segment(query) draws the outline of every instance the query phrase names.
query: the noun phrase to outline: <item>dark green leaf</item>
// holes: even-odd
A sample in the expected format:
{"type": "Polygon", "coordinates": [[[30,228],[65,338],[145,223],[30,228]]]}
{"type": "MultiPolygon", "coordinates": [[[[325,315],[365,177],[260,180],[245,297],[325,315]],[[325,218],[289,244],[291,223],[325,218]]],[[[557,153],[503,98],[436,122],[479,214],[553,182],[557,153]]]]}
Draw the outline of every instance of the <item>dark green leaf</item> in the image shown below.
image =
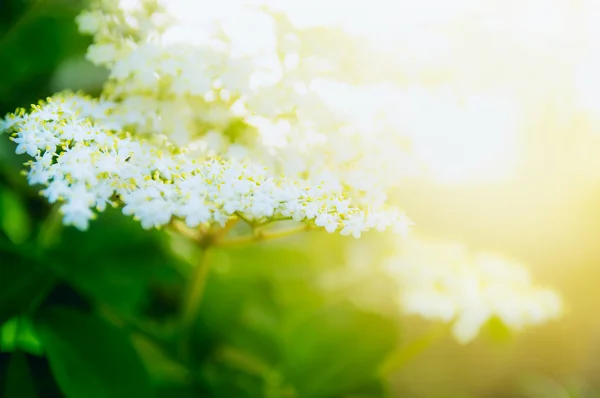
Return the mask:
{"type": "Polygon", "coordinates": [[[224,363],[208,363],[202,370],[199,389],[202,392],[196,396],[204,396],[216,398],[228,398],[232,397],[239,398],[253,398],[266,396],[265,392],[267,388],[264,378],[257,375],[241,371],[237,368],[224,363]]]}
{"type": "Polygon", "coordinates": [[[187,383],[189,379],[189,373],[188,369],[168,355],[164,350],[152,341],[142,336],[135,336],[133,343],[137,349],[156,385],[161,385],[178,384],[183,385],[187,383]]]}
{"type": "Polygon", "coordinates": [[[68,398],[114,398],[153,397],[149,376],[132,344],[129,336],[121,330],[92,315],[87,315],[62,308],[46,308],[37,319],[36,328],[43,343],[54,375],[60,387],[68,398]]]}
{"type": "Polygon", "coordinates": [[[387,386],[385,381],[378,379],[373,379],[361,386],[351,392],[340,397],[347,398],[382,398],[390,396],[387,386]]]}
{"type": "Polygon", "coordinates": [[[302,397],[332,397],[352,392],[374,378],[376,372],[383,359],[395,348],[397,332],[394,322],[379,315],[362,311],[348,304],[344,304],[328,308],[312,315],[294,327],[288,335],[285,348],[284,377],[294,385],[302,397]]]}
{"type": "Polygon", "coordinates": [[[22,199],[14,191],[0,187],[0,227],[11,241],[16,244],[23,243],[30,236],[31,230],[30,219],[22,199]]]}
{"type": "Polygon", "coordinates": [[[50,271],[38,266],[31,260],[17,254],[4,252],[0,249],[0,325],[9,319],[20,314],[26,310],[48,291],[49,286],[54,283],[54,277],[50,271]]]}
{"type": "Polygon", "coordinates": [[[34,398],[38,397],[34,387],[35,384],[31,374],[27,360],[26,354],[20,351],[16,351],[11,355],[6,376],[2,397],[7,398],[34,398]]]}
{"type": "Polygon", "coordinates": [[[170,386],[166,387],[161,387],[157,389],[156,398],[171,398],[175,397],[180,398],[196,398],[203,395],[197,394],[192,387],[186,386],[170,386]]]}
{"type": "MultiPolygon", "coordinates": [[[[0,38],[0,74],[11,78],[0,79],[0,114],[14,111],[15,106],[27,106],[46,96],[51,94],[50,80],[54,71],[64,59],[71,55],[83,53],[90,41],[89,37],[78,34],[74,19],[84,2],[80,0],[67,0],[63,1],[33,1],[18,15],[14,15],[12,20],[0,27],[4,32],[0,38]]],[[[3,8],[1,13],[4,18],[6,10],[3,8]]],[[[4,0],[0,4],[4,5],[4,0]]]]}
{"type": "Polygon", "coordinates": [[[0,352],[11,352],[19,350],[19,349],[32,354],[40,355],[42,351],[41,343],[32,327],[28,318],[22,317],[16,317],[4,323],[0,329],[0,352]]]}
{"type": "Polygon", "coordinates": [[[148,299],[149,288],[154,281],[167,285],[177,278],[177,274],[170,265],[176,262],[168,253],[162,242],[163,236],[159,231],[144,231],[138,223],[115,210],[109,210],[92,223],[88,231],[83,232],[70,228],[63,231],[61,243],[53,248],[52,255],[62,260],[59,266],[60,273],[74,288],[95,301],[123,313],[132,313],[142,308],[148,299]]]}

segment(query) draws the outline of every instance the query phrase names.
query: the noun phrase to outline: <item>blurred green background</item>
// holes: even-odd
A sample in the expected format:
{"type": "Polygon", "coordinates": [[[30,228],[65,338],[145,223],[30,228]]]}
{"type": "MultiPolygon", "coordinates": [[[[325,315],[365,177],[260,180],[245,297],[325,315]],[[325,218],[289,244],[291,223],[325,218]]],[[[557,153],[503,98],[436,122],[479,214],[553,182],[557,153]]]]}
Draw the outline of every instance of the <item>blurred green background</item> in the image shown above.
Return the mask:
{"type": "MultiPolygon", "coordinates": [[[[588,136],[589,124],[572,114],[568,122],[555,120],[553,97],[534,110],[540,123],[523,134],[523,151],[518,176],[508,182],[445,185],[430,181],[409,181],[396,193],[406,212],[418,223],[414,233],[429,237],[457,240],[475,248],[490,249],[531,265],[535,279],[558,290],[567,304],[567,315],[560,321],[513,335],[492,322],[475,342],[461,347],[446,333],[392,374],[379,378],[378,367],[387,357],[435,329],[436,325],[395,313],[390,304],[395,298],[394,286],[374,272],[372,278],[356,280],[339,290],[324,289],[321,282],[327,274],[348,270],[348,249],[358,241],[316,232],[238,249],[216,251],[188,361],[178,359],[170,331],[185,280],[200,249],[165,231],[144,232],[137,223],[113,210],[101,215],[86,233],[62,227],[56,213],[19,174],[25,159],[14,155],[14,145],[3,135],[0,144],[0,397],[28,397],[270,397],[581,398],[600,397],[600,325],[596,307],[600,300],[600,246],[596,241],[600,231],[600,179],[590,175],[587,160],[595,157],[599,139],[588,136]],[[359,306],[356,297],[372,297],[378,306],[359,306]]],[[[85,62],[84,55],[90,39],[77,33],[74,18],[84,5],[79,0],[0,0],[0,111],[2,115],[66,88],[98,94],[107,73],[85,62]]],[[[377,263],[392,243],[369,233],[359,244],[369,256],[363,261],[377,263]]]]}

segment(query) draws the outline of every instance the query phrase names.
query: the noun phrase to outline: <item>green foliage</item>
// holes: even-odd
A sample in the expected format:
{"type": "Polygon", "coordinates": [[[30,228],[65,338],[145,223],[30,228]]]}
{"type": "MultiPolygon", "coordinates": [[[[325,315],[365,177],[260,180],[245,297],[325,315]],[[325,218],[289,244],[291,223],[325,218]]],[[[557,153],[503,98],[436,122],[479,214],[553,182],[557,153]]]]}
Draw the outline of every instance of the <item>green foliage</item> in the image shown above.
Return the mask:
{"type": "MultiPolygon", "coordinates": [[[[393,320],[358,308],[319,288],[320,275],[343,264],[337,250],[327,255],[305,251],[306,244],[318,248],[322,235],[297,236],[280,244],[251,245],[240,249],[216,251],[199,315],[194,331],[189,362],[180,357],[177,347],[179,337],[172,331],[180,309],[181,293],[192,269],[172,247],[183,247],[163,232],[143,231],[137,223],[115,212],[108,212],[94,222],[88,232],[52,228],[52,213],[45,209],[34,221],[29,239],[17,245],[1,235],[0,306],[5,324],[2,331],[4,351],[22,354],[21,350],[46,356],[50,364],[40,372],[55,380],[59,387],[32,382],[38,392],[58,388],[68,397],[173,396],[246,397],[381,397],[387,394],[374,372],[396,346],[397,326],[393,320]],[[49,246],[40,245],[40,235],[54,234],[49,246]],[[27,319],[34,318],[33,330],[27,319]]],[[[16,378],[12,374],[0,385],[9,388],[16,378]]],[[[18,363],[22,376],[27,375],[22,363],[18,363]]],[[[191,247],[189,260],[198,255],[191,247]]]]}
{"type": "Polygon", "coordinates": [[[135,396],[152,397],[152,389],[149,377],[137,353],[131,345],[130,336],[122,330],[107,323],[96,316],[56,307],[42,309],[36,320],[36,328],[46,350],[52,370],[60,387],[67,397],[114,398],[125,398],[135,396]]]}
{"type": "Polygon", "coordinates": [[[0,113],[4,115],[18,106],[27,106],[51,94],[50,81],[55,70],[67,57],[78,54],[83,54],[90,40],[86,37],[78,34],[74,19],[83,4],[83,0],[39,0],[33,1],[3,0],[0,4],[0,14],[4,20],[0,25],[0,71],[5,78],[0,79],[0,113]]]}
{"type": "Polygon", "coordinates": [[[11,318],[28,310],[45,294],[54,281],[53,275],[49,270],[38,264],[25,253],[15,253],[3,251],[0,266],[0,326],[11,318]]]}
{"type": "Polygon", "coordinates": [[[0,185],[0,226],[7,236],[12,242],[17,244],[25,242],[29,237],[31,232],[30,219],[27,210],[23,204],[23,199],[18,196],[14,191],[3,189],[0,185]]]}
{"type": "Polygon", "coordinates": [[[40,355],[43,349],[41,343],[28,318],[24,317],[16,317],[4,323],[4,324],[0,329],[0,351],[5,352],[13,352],[19,349],[29,353],[40,355]]]}
{"type": "Polygon", "coordinates": [[[91,300],[122,313],[128,313],[141,310],[144,304],[148,305],[149,294],[153,285],[160,284],[167,287],[171,284],[182,284],[182,279],[176,270],[179,266],[179,261],[168,255],[165,248],[161,249],[163,243],[161,234],[154,231],[143,231],[135,221],[127,219],[116,211],[108,211],[99,222],[93,224],[89,231],[83,232],[70,228],[65,230],[61,236],[60,241],[48,254],[62,261],[55,263],[55,270],[72,286],[91,300]]]}
{"type": "Polygon", "coordinates": [[[337,305],[317,312],[301,322],[290,330],[286,337],[283,371],[285,377],[293,383],[302,397],[331,397],[361,389],[371,382],[379,365],[395,345],[396,341],[395,327],[392,321],[371,313],[364,312],[348,305],[337,305]]]}
{"type": "Polygon", "coordinates": [[[7,381],[4,387],[2,396],[6,398],[35,398],[39,396],[34,387],[34,383],[26,356],[23,352],[17,351],[10,356],[6,378],[7,381]]]}

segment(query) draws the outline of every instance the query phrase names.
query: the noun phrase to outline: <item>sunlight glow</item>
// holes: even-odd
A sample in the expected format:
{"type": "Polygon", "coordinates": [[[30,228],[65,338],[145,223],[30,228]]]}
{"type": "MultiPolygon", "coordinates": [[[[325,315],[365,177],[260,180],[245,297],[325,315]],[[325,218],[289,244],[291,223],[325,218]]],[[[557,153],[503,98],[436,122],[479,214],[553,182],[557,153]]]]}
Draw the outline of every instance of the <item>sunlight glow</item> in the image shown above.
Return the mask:
{"type": "MultiPolygon", "coordinates": [[[[200,13],[206,29],[213,30],[212,20],[220,20],[235,54],[241,56],[273,53],[275,28],[271,20],[251,7],[233,7],[237,5],[267,6],[286,15],[294,26],[301,29],[324,28],[340,29],[366,43],[374,58],[359,65],[349,65],[349,74],[358,81],[369,80],[366,84],[358,83],[347,90],[340,81],[315,81],[311,86],[324,100],[336,108],[361,131],[369,135],[375,119],[390,129],[390,133],[410,139],[415,167],[438,182],[448,184],[503,180],[513,177],[519,158],[517,138],[527,127],[528,114],[553,94],[568,98],[577,109],[600,117],[600,80],[597,76],[600,54],[597,21],[600,7],[596,1],[544,0],[426,0],[415,2],[384,0],[225,0],[207,6],[190,2],[190,7],[178,7],[175,1],[170,12],[178,18],[197,20],[200,13]]],[[[278,80],[282,72],[278,60],[266,55],[260,59],[262,71],[252,77],[255,86],[278,80]]],[[[167,30],[162,39],[165,43],[207,40],[197,25],[190,25],[194,31],[167,30]]],[[[291,70],[298,67],[300,42],[284,49],[284,67],[291,70]]],[[[343,53],[350,50],[341,45],[339,49],[326,43],[327,51],[343,53]]],[[[404,162],[397,167],[408,168],[404,162]]],[[[129,7],[137,2],[128,0],[129,7]]]]}
{"type": "Polygon", "coordinates": [[[445,183],[499,179],[508,178],[516,165],[517,157],[518,112],[510,100],[472,94],[462,100],[445,93],[417,93],[408,97],[406,107],[400,113],[399,122],[412,140],[414,152],[417,158],[424,161],[428,170],[438,180],[445,183]]]}
{"type": "MultiPolygon", "coordinates": [[[[462,0],[458,1],[432,0],[413,2],[381,0],[364,1],[318,0],[278,2],[265,0],[270,5],[287,13],[294,24],[300,27],[325,26],[341,28],[353,35],[365,38],[393,64],[403,69],[404,76],[412,83],[410,87],[400,80],[393,84],[389,75],[380,77],[387,82],[356,103],[354,114],[378,107],[393,115],[398,133],[410,137],[415,156],[436,181],[447,183],[501,180],[514,176],[515,165],[518,161],[517,138],[526,126],[526,113],[556,90],[562,90],[563,97],[574,91],[576,106],[586,112],[600,114],[600,80],[597,76],[598,55],[597,18],[600,8],[595,1],[543,0],[508,1],[486,0],[462,0]],[[432,76],[441,76],[444,83],[442,87],[428,79],[432,76]]],[[[341,92],[337,97],[330,95],[332,103],[349,101],[341,92]]]]}

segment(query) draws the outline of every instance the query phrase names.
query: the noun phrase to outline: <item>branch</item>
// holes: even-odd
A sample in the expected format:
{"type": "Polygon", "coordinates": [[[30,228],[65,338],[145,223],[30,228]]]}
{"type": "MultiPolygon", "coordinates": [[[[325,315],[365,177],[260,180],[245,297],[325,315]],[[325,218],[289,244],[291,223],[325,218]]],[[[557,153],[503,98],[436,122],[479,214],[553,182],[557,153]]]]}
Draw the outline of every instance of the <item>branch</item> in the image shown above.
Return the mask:
{"type": "Polygon", "coordinates": [[[190,228],[182,221],[177,219],[173,219],[169,225],[173,230],[179,233],[183,236],[191,240],[198,242],[201,240],[203,236],[199,230],[190,228]]]}
{"type": "Polygon", "coordinates": [[[312,228],[308,225],[302,225],[300,226],[283,230],[270,232],[268,231],[256,230],[253,234],[225,240],[218,242],[218,247],[234,247],[244,245],[250,243],[277,239],[285,237],[310,230],[312,228]]]}
{"type": "Polygon", "coordinates": [[[189,356],[191,335],[196,318],[199,310],[203,295],[209,270],[210,262],[211,247],[206,247],[203,252],[199,263],[194,269],[191,279],[184,295],[181,310],[180,328],[181,334],[180,346],[179,346],[181,357],[185,359],[189,356]]]}

